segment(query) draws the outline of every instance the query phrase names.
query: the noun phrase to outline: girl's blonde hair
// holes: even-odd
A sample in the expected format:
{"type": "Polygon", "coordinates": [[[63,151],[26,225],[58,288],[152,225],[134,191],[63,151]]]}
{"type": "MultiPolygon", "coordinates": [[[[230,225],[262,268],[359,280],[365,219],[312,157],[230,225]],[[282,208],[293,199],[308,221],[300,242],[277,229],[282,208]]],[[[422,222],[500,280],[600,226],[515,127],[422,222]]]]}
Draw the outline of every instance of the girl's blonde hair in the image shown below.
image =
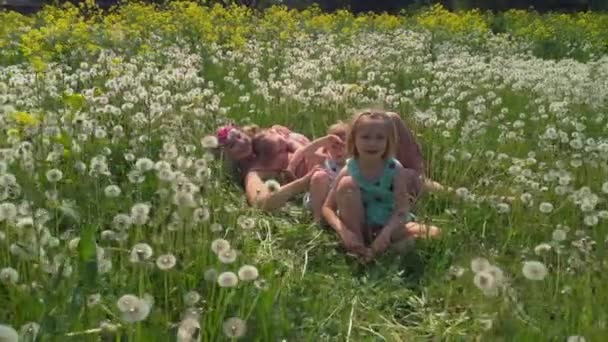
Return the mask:
{"type": "Polygon", "coordinates": [[[394,157],[396,152],[396,148],[397,134],[395,126],[389,114],[385,110],[371,109],[358,112],[351,120],[346,138],[346,146],[348,155],[358,159],[359,153],[356,147],[355,142],[358,126],[363,118],[380,119],[384,121],[386,127],[387,137],[387,145],[382,157],[386,159],[394,157]]]}
{"type": "Polygon", "coordinates": [[[347,133],[349,128],[348,124],[340,120],[328,127],[327,134],[331,134],[336,135],[344,139],[346,139],[347,133]]]}

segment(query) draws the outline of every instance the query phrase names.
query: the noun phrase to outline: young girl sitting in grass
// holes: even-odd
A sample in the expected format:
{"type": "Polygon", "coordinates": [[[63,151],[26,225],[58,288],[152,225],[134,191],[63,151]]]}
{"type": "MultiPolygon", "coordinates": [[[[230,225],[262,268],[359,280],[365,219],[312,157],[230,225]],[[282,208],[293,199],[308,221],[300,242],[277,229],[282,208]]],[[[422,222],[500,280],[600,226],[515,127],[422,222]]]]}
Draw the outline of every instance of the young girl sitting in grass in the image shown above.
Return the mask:
{"type": "Polygon", "coordinates": [[[305,158],[312,159],[320,157],[321,168],[312,174],[309,187],[309,191],[304,198],[304,205],[312,211],[314,222],[319,223],[322,218],[322,207],[331,187],[335,184],[335,180],[340,170],[344,167],[346,159],[346,152],[344,144],[348,126],[344,122],[340,121],[329,127],[326,136],[316,140],[305,147],[296,151],[292,160],[296,166],[300,158],[305,158]]]}
{"type": "Polygon", "coordinates": [[[371,261],[374,257],[385,251],[392,242],[404,241],[423,236],[436,236],[440,233],[437,227],[422,225],[411,221],[410,206],[413,202],[408,185],[410,175],[395,157],[396,153],[397,129],[393,122],[392,117],[384,111],[364,111],[357,114],[351,122],[346,141],[346,145],[349,158],[346,163],[346,167],[341,170],[336,179],[336,186],[331,189],[322,208],[322,215],[332,228],[337,232],[348,251],[357,255],[365,262],[371,261]]]}

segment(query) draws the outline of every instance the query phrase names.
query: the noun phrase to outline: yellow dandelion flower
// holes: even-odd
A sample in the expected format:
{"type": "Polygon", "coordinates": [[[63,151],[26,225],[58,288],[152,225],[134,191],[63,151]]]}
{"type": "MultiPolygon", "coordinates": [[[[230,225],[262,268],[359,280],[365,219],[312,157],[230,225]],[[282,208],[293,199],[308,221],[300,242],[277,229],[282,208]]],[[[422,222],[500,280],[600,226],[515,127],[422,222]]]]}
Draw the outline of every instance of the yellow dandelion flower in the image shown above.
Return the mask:
{"type": "Polygon", "coordinates": [[[16,112],[14,113],[13,114],[13,119],[19,124],[26,126],[35,126],[39,121],[34,115],[26,112],[16,112]]]}

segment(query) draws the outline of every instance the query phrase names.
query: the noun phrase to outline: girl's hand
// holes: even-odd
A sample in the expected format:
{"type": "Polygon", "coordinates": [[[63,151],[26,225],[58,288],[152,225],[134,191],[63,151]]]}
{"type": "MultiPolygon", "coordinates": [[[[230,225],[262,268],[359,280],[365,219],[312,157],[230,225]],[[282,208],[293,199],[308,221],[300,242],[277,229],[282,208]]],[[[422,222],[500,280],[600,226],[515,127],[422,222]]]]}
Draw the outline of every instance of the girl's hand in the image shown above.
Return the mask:
{"type": "Polygon", "coordinates": [[[380,254],[386,250],[389,246],[391,242],[391,237],[392,233],[391,231],[387,229],[383,229],[383,230],[376,238],[373,242],[371,246],[372,251],[376,255],[380,254]]]}
{"type": "Polygon", "coordinates": [[[359,256],[364,256],[368,253],[368,249],[364,245],[360,238],[354,233],[348,229],[343,229],[338,232],[344,245],[347,250],[348,251],[355,254],[359,256]]]}

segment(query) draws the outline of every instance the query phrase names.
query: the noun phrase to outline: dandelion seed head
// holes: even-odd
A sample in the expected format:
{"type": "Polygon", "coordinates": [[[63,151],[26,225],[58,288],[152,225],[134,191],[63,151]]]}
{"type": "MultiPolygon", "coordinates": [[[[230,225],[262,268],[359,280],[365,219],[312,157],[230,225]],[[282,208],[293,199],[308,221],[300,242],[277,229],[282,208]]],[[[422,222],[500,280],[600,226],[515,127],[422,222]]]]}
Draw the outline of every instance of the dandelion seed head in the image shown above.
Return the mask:
{"type": "MultiPolygon", "coordinates": [[[[35,341],[37,338],[38,334],[40,330],[40,326],[38,323],[34,322],[29,322],[21,326],[20,331],[21,338],[25,341],[35,341]]],[[[0,339],[0,341],[4,341],[5,340],[0,339]]]]}
{"type": "Polygon", "coordinates": [[[552,249],[551,245],[547,243],[542,243],[536,246],[535,246],[534,250],[535,254],[540,255],[544,254],[548,252],[552,249]]]}
{"type": "Polygon", "coordinates": [[[210,136],[206,136],[201,139],[201,146],[206,149],[213,149],[218,147],[218,142],[217,137],[216,137],[212,135],[208,135],[210,136]]]}
{"type": "Polygon", "coordinates": [[[228,264],[235,262],[237,257],[237,252],[233,249],[228,249],[218,253],[218,257],[221,263],[228,264]]]}
{"type": "Polygon", "coordinates": [[[109,198],[115,198],[121,195],[121,188],[116,185],[110,185],[106,187],[105,186],[104,192],[105,196],[109,198]]]}
{"type": "Polygon", "coordinates": [[[183,300],[185,305],[188,306],[193,306],[200,301],[201,297],[199,293],[196,291],[190,291],[185,294],[184,293],[183,300]]]}
{"type": "Polygon", "coordinates": [[[230,244],[227,240],[223,239],[215,239],[211,244],[211,248],[214,253],[218,255],[223,252],[227,251],[231,248],[230,244]]]}
{"type": "Polygon", "coordinates": [[[10,326],[2,324],[0,324],[0,341],[5,342],[18,342],[19,340],[19,336],[16,330],[10,326]]]}
{"type": "Polygon", "coordinates": [[[0,270],[0,282],[1,282],[7,285],[12,285],[16,284],[19,280],[19,275],[17,271],[13,268],[9,267],[6,267],[0,270]]]}
{"type": "Polygon", "coordinates": [[[217,280],[219,286],[222,287],[235,287],[238,283],[238,276],[233,272],[227,271],[218,275],[217,280]]]}
{"type": "Polygon", "coordinates": [[[256,222],[254,218],[245,216],[239,216],[237,219],[237,223],[242,229],[247,230],[253,229],[255,226],[256,222]]]}
{"type": "Polygon", "coordinates": [[[245,281],[252,281],[258,278],[259,275],[258,270],[255,266],[249,265],[243,265],[238,271],[238,275],[240,280],[245,281]]]}
{"type": "Polygon", "coordinates": [[[135,166],[136,170],[142,173],[144,173],[148,171],[153,170],[155,166],[155,163],[151,160],[147,158],[140,158],[136,161],[135,166]]]}
{"type": "Polygon", "coordinates": [[[147,261],[148,260],[152,257],[153,253],[152,247],[149,245],[145,243],[136,243],[132,248],[130,256],[130,262],[134,263],[147,261]]]}
{"type": "Polygon", "coordinates": [[[223,331],[226,336],[230,338],[239,338],[243,337],[246,333],[247,328],[245,321],[237,317],[231,317],[224,321],[223,326],[223,331]]]}
{"type": "Polygon", "coordinates": [[[556,242],[560,242],[566,240],[567,236],[567,234],[565,230],[561,229],[557,228],[559,229],[555,229],[552,234],[552,240],[556,242]]]}
{"type": "Polygon", "coordinates": [[[156,264],[159,269],[163,271],[166,271],[171,269],[176,265],[176,261],[177,261],[175,256],[171,254],[166,254],[158,257],[156,261],[156,264]]]}
{"type": "Polygon", "coordinates": [[[490,268],[491,265],[489,261],[485,258],[481,257],[478,257],[471,260],[471,270],[475,273],[486,271],[490,268]]]}
{"type": "Polygon", "coordinates": [[[63,174],[60,170],[56,169],[52,169],[46,172],[46,177],[49,182],[53,183],[57,182],[61,180],[63,176],[63,174]]]}
{"type": "Polygon", "coordinates": [[[525,277],[530,280],[538,281],[543,280],[547,276],[548,272],[546,266],[542,263],[538,261],[525,261],[522,268],[522,272],[525,277]]]}
{"type": "Polygon", "coordinates": [[[16,218],[17,214],[17,208],[13,203],[9,202],[2,202],[4,203],[0,203],[0,222],[4,221],[8,221],[11,222],[16,218]]]}
{"type": "Polygon", "coordinates": [[[481,290],[484,291],[492,291],[497,285],[495,277],[490,273],[486,271],[482,271],[476,273],[473,280],[475,285],[481,290]]]}

